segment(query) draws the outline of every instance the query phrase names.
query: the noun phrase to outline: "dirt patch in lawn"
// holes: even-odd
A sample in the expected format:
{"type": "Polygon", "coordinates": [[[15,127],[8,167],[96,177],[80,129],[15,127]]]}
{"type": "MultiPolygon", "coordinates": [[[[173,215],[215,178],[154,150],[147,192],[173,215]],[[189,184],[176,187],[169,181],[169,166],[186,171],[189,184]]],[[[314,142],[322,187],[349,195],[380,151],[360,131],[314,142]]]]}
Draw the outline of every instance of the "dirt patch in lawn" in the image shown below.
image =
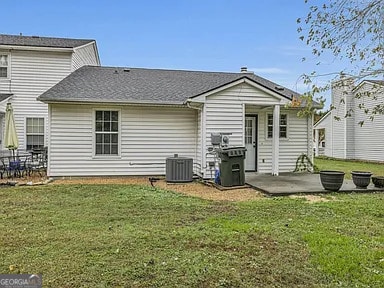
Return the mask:
{"type": "MultiPolygon", "coordinates": [[[[163,178],[153,183],[154,187],[157,187],[191,196],[198,197],[205,199],[219,201],[245,201],[261,199],[265,196],[260,192],[252,188],[245,188],[222,191],[216,188],[198,181],[196,181],[189,183],[167,183],[163,178]]],[[[94,177],[88,178],[68,178],[56,179],[48,185],[67,184],[134,184],[151,186],[151,184],[148,177],[106,177],[104,178],[94,177]]]]}
{"type": "Polygon", "coordinates": [[[334,196],[330,196],[324,197],[316,195],[291,195],[290,198],[301,198],[306,200],[310,203],[327,202],[332,201],[336,199],[334,196]]]}

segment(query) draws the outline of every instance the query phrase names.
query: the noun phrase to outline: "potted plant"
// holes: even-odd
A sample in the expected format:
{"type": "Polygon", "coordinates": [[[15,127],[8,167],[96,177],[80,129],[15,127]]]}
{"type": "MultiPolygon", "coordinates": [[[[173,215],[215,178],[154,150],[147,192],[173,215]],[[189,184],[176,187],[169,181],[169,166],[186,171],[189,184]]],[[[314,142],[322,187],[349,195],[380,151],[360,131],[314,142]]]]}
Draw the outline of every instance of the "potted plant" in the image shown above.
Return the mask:
{"type": "Polygon", "coordinates": [[[384,188],[384,176],[372,176],[372,182],[376,188],[384,188]]]}
{"type": "Polygon", "coordinates": [[[356,185],[356,188],[365,189],[366,189],[370,182],[371,177],[372,173],[371,172],[361,171],[351,171],[353,183],[356,185]]]}
{"type": "Polygon", "coordinates": [[[343,171],[323,170],[321,171],[320,172],[320,177],[321,183],[325,190],[334,191],[339,191],[343,183],[345,174],[343,171]]]}

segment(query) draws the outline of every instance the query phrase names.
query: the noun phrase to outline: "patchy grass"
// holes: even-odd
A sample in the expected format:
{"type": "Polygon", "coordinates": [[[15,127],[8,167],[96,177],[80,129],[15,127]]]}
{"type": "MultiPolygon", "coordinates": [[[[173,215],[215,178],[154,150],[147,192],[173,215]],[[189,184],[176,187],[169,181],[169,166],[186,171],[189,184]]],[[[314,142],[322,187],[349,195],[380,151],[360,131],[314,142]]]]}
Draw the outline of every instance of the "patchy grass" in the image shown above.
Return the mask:
{"type": "Polygon", "coordinates": [[[135,185],[51,185],[53,186],[0,188],[0,273],[43,273],[44,287],[382,287],[384,283],[384,217],[383,210],[384,194],[332,194],[332,201],[311,203],[304,199],[282,198],[268,198],[241,203],[216,202],[190,197],[164,190],[135,185]]]}
{"type": "Polygon", "coordinates": [[[337,170],[346,172],[345,177],[347,179],[352,179],[350,171],[369,171],[376,175],[380,176],[384,176],[384,164],[364,162],[362,161],[357,161],[339,160],[321,157],[315,158],[315,165],[321,170],[337,170]]]}

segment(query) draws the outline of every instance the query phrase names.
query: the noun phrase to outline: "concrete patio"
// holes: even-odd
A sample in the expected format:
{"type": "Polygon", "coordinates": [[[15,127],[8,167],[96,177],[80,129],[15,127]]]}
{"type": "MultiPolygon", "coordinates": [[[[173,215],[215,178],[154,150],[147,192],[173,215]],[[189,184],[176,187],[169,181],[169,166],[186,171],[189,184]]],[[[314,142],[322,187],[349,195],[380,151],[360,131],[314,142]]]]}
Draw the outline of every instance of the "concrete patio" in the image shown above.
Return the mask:
{"type": "MultiPolygon", "coordinates": [[[[296,194],[305,194],[328,193],[332,192],[324,189],[320,181],[320,174],[302,173],[282,173],[278,176],[273,176],[269,174],[261,174],[253,172],[246,172],[245,179],[246,183],[259,190],[271,196],[278,196],[296,194]]],[[[339,191],[340,192],[364,192],[362,193],[380,191],[384,192],[384,188],[375,188],[371,182],[367,189],[357,189],[352,180],[344,179],[343,185],[339,191]]]]}

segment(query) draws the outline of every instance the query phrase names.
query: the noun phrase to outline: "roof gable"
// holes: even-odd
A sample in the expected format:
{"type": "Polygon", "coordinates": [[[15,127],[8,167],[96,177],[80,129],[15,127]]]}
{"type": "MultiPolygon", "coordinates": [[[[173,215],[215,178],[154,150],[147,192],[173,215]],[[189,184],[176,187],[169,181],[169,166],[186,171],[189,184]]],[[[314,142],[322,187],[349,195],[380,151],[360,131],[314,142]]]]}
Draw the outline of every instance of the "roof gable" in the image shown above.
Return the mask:
{"type": "Polygon", "coordinates": [[[326,122],[327,119],[331,117],[331,110],[329,111],[313,125],[313,128],[319,128],[319,129],[323,128],[323,125],[322,124],[326,122]]]}
{"type": "Polygon", "coordinates": [[[20,46],[39,47],[62,48],[73,48],[82,46],[95,41],[96,40],[82,39],[56,38],[52,37],[29,36],[25,36],[11,35],[0,34],[0,45],[13,46],[20,46]]]}
{"type": "Polygon", "coordinates": [[[249,78],[245,75],[243,77],[231,82],[203,93],[204,94],[197,95],[191,98],[191,102],[205,102],[206,98],[210,98],[213,97],[218,96],[218,93],[226,91],[236,87],[236,86],[244,84],[249,86],[258,91],[260,97],[260,93],[279,101],[284,100],[288,102],[293,98],[289,97],[285,97],[274,90],[263,86],[258,83],[254,80],[249,78]]]}
{"type": "Polygon", "coordinates": [[[272,82],[252,74],[246,73],[207,72],[197,71],[170,70],[135,68],[125,68],[84,66],[71,74],[53,87],[41,95],[38,99],[44,102],[92,102],[115,103],[145,103],[168,104],[182,104],[190,99],[243,79],[271,91],[277,95],[290,99],[298,94],[288,89],[284,89],[272,82]]]}
{"type": "Polygon", "coordinates": [[[365,85],[369,85],[373,86],[377,88],[383,88],[384,86],[384,81],[382,80],[362,80],[357,86],[353,88],[353,91],[356,92],[358,90],[362,89],[365,85]]]}

